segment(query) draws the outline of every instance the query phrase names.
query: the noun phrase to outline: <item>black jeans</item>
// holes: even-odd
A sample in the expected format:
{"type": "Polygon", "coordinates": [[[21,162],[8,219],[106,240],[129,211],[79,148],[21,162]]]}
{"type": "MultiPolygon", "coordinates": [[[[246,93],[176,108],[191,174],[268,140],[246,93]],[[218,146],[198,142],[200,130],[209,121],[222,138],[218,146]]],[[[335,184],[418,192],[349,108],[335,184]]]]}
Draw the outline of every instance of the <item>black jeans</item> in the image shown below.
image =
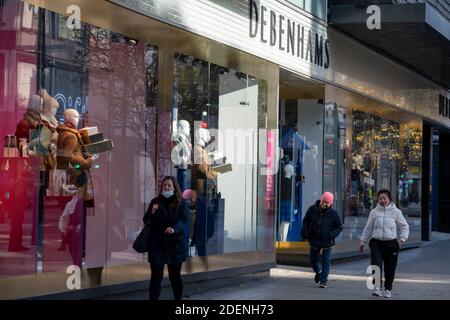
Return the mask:
{"type": "Polygon", "coordinates": [[[380,269],[380,284],[382,284],[383,262],[384,264],[385,281],[384,286],[385,290],[392,290],[398,258],[399,247],[398,243],[396,239],[392,240],[388,240],[384,241],[375,239],[370,239],[369,246],[371,250],[371,265],[377,265],[380,269]]]}
{"type": "Polygon", "coordinates": [[[311,247],[310,250],[310,262],[315,273],[319,273],[321,274],[320,279],[320,283],[325,284],[327,284],[329,272],[330,270],[331,259],[332,247],[326,248],[315,248],[311,247]],[[319,256],[321,249],[322,251],[322,266],[320,266],[319,260],[319,256]]]}
{"type": "MultiPolygon", "coordinates": [[[[161,285],[163,277],[165,264],[154,263],[150,263],[151,273],[150,283],[149,288],[149,296],[150,300],[159,300],[161,289],[161,285]]],[[[183,288],[183,284],[181,276],[181,271],[182,263],[177,263],[175,264],[168,264],[168,271],[172,289],[174,296],[174,300],[181,300],[182,296],[183,288]]]]}

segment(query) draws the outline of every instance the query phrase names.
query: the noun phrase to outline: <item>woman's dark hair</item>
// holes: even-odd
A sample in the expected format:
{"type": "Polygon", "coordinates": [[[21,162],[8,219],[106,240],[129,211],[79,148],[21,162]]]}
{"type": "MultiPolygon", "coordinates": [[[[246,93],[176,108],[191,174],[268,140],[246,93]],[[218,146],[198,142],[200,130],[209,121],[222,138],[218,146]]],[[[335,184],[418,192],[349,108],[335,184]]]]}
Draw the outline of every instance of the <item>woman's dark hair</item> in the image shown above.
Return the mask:
{"type": "Polygon", "coordinates": [[[385,189],[382,189],[378,191],[377,194],[377,200],[381,194],[383,194],[387,195],[387,196],[391,202],[392,200],[391,192],[389,190],[385,189]]]}
{"type": "Polygon", "coordinates": [[[170,204],[170,207],[173,208],[178,208],[180,205],[182,201],[182,193],[179,185],[175,177],[171,176],[166,176],[162,181],[160,189],[160,193],[162,194],[163,190],[164,181],[171,180],[174,186],[174,198],[175,198],[174,202],[170,204]]]}

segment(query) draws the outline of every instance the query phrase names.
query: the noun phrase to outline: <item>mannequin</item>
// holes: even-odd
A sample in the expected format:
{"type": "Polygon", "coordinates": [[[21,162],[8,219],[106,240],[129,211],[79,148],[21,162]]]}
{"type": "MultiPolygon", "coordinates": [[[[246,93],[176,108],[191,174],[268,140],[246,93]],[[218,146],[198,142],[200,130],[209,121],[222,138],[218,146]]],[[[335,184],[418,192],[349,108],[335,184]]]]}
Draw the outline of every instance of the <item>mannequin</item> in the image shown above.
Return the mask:
{"type": "Polygon", "coordinates": [[[215,180],[219,174],[211,170],[208,154],[205,148],[207,144],[211,141],[210,131],[204,128],[200,128],[196,130],[195,135],[194,144],[195,142],[194,151],[194,162],[193,179],[197,180],[202,179],[215,180]]]}
{"type": "Polygon", "coordinates": [[[216,180],[218,173],[212,170],[210,161],[206,147],[212,140],[208,129],[203,128],[199,128],[195,131],[194,144],[194,164],[192,168],[192,188],[197,195],[196,218],[191,245],[195,245],[198,256],[205,256],[209,250],[214,250],[214,243],[206,241],[215,235],[215,228],[218,209],[218,197],[216,180]]]}
{"type": "Polygon", "coordinates": [[[186,169],[188,164],[190,164],[190,158],[192,150],[191,138],[190,133],[190,126],[188,121],[184,120],[180,120],[178,123],[178,135],[177,137],[179,142],[182,146],[183,155],[182,155],[180,167],[186,169]]]}
{"type": "Polygon", "coordinates": [[[48,171],[48,188],[53,194],[55,191],[54,186],[56,163],[56,149],[57,137],[58,135],[56,131],[58,124],[58,122],[55,116],[59,107],[59,104],[53,97],[49,96],[45,89],[41,89],[39,93],[43,100],[42,109],[40,116],[43,125],[40,137],[41,150],[42,158],[43,158],[41,170],[44,171],[48,171]]]}
{"type": "Polygon", "coordinates": [[[63,114],[64,120],[63,124],[58,125],[57,130],[58,134],[57,143],[57,165],[58,169],[66,170],[68,184],[72,184],[76,186],[78,191],[78,196],[82,198],[86,207],[93,207],[94,205],[93,189],[89,169],[92,165],[92,156],[87,156],[83,154],[84,145],[82,141],[81,136],[77,128],[80,116],[78,112],[74,109],[66,109],[63,114]]]}
{"type": "Polygon", "coordinates": [[[26,142],[29,143],[30,148],[37,143],[39,134],[38,133],[38,126],[41,125],[40,114],[42,107],[42,98],[38,95],[30,95],[27,111],[23,114],[23,118],[17,125],[15,135],[18,142],[22,138],[26,139],[26,142]]]}
{"type": "Polygon", "coordinates": [[[280,241],[287,241],[288,237],[288,233],[291,220],[290,216],[293,211],[293,194],[292,196],[293,189],[293,185],[294,181],[292,179],[295,174],[295,170],[291,160],[286,156],[284,160],[286,164],[285,164],[283,168],[284,174],[281,179],[281,184],[280,186],[282,194],[280,198],[280,241]]]}
{"type": "Polygon", "coordinates": [[[364,159],[360,154],[354,153],[352,154],[351,175],[351,200],[352,202],[350,206],[351,214],[353,216],[358,216],[358,205],[361,197],[362,185],[363,169],[364,159]]]}
{"type": "MultiPolygon", "coordinates": [[[[37,155],[40,144],[40,137],[42,126],[42,122],[40,118],[40,113],[42,110],[42,98],[38,95],[31,95],[29,99],[27,111],[23,114],[23,118],[17,125],[15,135],[18,141],[24,141],[21,143],[16,146],[23,149],[29,149],[29,156],[33,156],[37,155]]],[[[11,232],[9,250],[14,251],[21,250],[25,250],[21,244],[23,220],[25,216],[25,210],[27,210],[27,206],[25,203],[21,203],[23,206],[21,210],[17,210],[11,221],[11,232]]],[[[27,180],[26,170],[24,168],[22,175],[17,177],[16,184],[16,193],[19,194],[26,192],[27,180]]],[[[32,209],[33,215],[32,233],[31,231],[32,238],[31,241],[32,245],[36,245],[36,231],[38,218],[37,216],[38,212],[32,209]]],[[[46,174],[41,170],[39,180],[40,178],[39,196],[41,196],[46,185],[46,174]]],[[[42,169],[42,160],[40,164],[40,169],[42,169]]]]}
{"type": "Polygon", "coordinates": [[[284,177],[288,179],[291,179],[294,174],[294,168],[291,161],[284,166],[284,171],[285,175],[284,177]]]}
{"type": "Polygon", "coordinates": [[[287,241],[287,237],[290,223],[291,223],[291,215],[294,209],[294,199],[293,195],[295,183],[295,180],[292,179],[295,174],[295,169],[288,155],[284,155],[286,156],[282,159],[282,163],[284,163],[283,170],[280,180],[280,241],[287,241]]]}
{"type": "Polygon", "coordinates": [[[41,119],[46,122],[47,122],[50,127],[56,131],[56,127],[58,126],[58,122],[56,118],[56,114],[59,107],[59,104],[56,99],[55,99],[49,95],[45,89],[41,89],[40,91],[40,95],[42,98],[43,102],[42,106],[41,119]]]}
{"type": "Polygon", "coordinates": [[[172,161],[174,162],[177,169],[177,178],[182,192],[187,189],[186,182],[187,170],[191,164],[192,144],[191,145],[190,127],[189,122],[185,120],[179,120],[177,126],[177,133],[174,140],[177,145],[173,148],[172,155],[172,161]]]}

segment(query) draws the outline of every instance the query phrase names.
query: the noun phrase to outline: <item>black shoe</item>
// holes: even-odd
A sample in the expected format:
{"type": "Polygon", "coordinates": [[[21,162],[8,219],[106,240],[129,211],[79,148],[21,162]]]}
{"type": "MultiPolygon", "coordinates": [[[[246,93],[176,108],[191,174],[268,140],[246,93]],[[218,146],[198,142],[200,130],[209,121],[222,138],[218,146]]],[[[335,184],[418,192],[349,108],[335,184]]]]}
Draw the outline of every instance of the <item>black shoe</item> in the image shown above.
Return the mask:
{"type": "Polygon", "coordinates": [[[325,288],[328,286],[326,284],[322,283],[321,282],[319,287],[321,288],[325,288]]]}
{"type": "Polygon", "coordinates": [[[316,273],[316,274],[314,279],[315,283],[319,283],[320,279],[321,273],[316,273]]]}

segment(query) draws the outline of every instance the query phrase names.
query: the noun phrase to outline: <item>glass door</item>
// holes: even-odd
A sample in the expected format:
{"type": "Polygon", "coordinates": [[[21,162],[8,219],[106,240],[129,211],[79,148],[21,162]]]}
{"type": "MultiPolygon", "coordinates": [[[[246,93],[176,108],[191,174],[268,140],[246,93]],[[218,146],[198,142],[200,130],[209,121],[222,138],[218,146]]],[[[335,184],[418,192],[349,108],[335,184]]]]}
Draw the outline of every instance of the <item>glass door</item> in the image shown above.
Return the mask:
{"type": "Polygon", "coordinates": [[[319,199],[322,191],[323,127],[323,105],[322,100],[310,99],[296,99],[294,100],[281,100],[280,105],[280,146],[281,150],[280,161],[280,170],[278,174],[279,194],[278,198],[279,204],[279,211],[278,240],[282,242],[298,242],[302,240],[300,234],[302,219],[308,208],[319,199]]]}

